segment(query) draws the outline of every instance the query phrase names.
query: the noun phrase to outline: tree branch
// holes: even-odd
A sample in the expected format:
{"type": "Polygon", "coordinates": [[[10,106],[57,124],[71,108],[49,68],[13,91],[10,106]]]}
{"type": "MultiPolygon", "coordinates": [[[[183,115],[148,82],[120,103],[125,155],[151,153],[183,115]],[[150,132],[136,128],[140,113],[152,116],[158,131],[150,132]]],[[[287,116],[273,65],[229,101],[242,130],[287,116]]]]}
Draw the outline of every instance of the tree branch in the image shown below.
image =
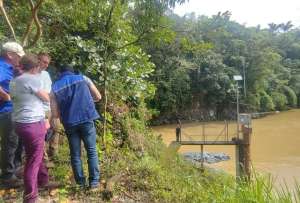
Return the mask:
{"type": "MultiPolygon", "coordinates": [[[[106,138],[107,124],[107,110],[108,100],[107,81],[107,65],[106,63],[108,58],[110,54],[106,53],[108,52],[109,44],[107,40],[105,40],[104,43],[105,48],[104,57],[103,69],[104,79],[104,92],[103,96],[104,100],[104,118],[103,137],[103,142],[105,146],[105,152],[107,148],[106,144],[106,141],[105,136],[106,138]]],[[[110,9],[108,18],[105,25],[105,34],[106,36],[109,34],[110,30],[110,25],[112,18],[113,12],[115,8],[115,0],[112,0],[112,5],[110,9]]]]}
{"type": "Polygon", "coordinates": [[[111,53],[113,53],[118,50],[120,50],[124,48],[137,43],[144,38],[145,34],[150,33],[148,32],[144,31],[146,32],[141,33],[136,40],[135,40],[124,45],[120,47],[115,48],[111,53]]]}
{"type": "Polygon", "coordinates": [[[15,41],[17,41],[17,40],[14,29],[9,19],[4,7],[3,0],[0,0],[0,6],[1,12],[2,12],[7,23],[9,27],[9,29],[10,29],[15,41]]]}
{"type": "Polygon", "coordinates": [[[29,24],[32,24],[32,20],[35,24],[37,29],[35,36],[33,40],[29,45],[25,45],[26,48],[34,46],[42,35],[42,26],[40,22],[37,14],[38,12],[38,10],[42,4],[44,0],[39,0],[34,6],[34,2],[32,0],[28,0],[31,8],[32,14],[32,18],[28,25],[25,35],[24,36],[24,40],[25,38],[27,42],[27,39],[31,31],[32,25],[29,24]]]}
{"type": "Polygon", "coordinates": [[[112,16],[115,6],[115,0],[113,0],[112,3],[111,9],[110,9],[108,18],[106,22],[105,29],[107,35],[109,31],[110,26],[109,28],[111,22],[112,16]]]}
{"type": "MultiPolygon", "coordinates": [[[[144,39],[145,35],[151,33],[151,31],[147,30],[143,32],[137,37],[137,39],[124,45],[123,45],[120,47],[115,48],[112,52],[112,53],[118,50],[122,49],[126,47],[137,43],[143,39],[144,39]]],[[[172,29],[171,27],[160,25],[152,25],[163,29],[172,29]]],[[[190,32],[190,30],[175,30],[175,32],[190,32]]],[[[154,32],[153,30],[152,32],[154,32]]]]}
{"type": "Polygon", "coordinates": [[[32,17],[30,21],[27,25],[27,27],[25,32],[22,38],[22,45],[23,47],[27,45],[28,38],[30,33],[31,33],[33,22],[34,24],[34,20],[32,17]]]}

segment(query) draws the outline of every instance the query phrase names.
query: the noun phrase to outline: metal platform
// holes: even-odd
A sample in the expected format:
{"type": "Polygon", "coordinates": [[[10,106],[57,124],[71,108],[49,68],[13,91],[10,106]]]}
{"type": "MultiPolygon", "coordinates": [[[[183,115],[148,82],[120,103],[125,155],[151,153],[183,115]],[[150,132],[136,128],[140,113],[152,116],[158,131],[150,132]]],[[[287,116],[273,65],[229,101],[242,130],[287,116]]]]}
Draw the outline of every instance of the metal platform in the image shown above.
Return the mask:
{"type": "Polygon", "coordinates": [[[173,141],[177,144],[182,145],[236,145],[239,144],[235,141],[177,141],[179,142],[173,141]]]}

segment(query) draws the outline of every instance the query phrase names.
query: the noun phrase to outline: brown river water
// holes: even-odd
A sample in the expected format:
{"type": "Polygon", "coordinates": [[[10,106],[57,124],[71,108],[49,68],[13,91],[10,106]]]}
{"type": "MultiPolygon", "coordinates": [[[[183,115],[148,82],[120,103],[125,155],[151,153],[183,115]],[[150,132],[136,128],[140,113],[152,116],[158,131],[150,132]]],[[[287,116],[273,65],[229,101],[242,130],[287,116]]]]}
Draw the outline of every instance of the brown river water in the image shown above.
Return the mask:
{"type": "MultiPolygon", "coordinates": [[[[261,173],[271,174],[277,186],[282,185],[286,183],[289,187],[293,187],[296,179],[300,184],[300,109],[295,109],[267,116],[263,118],[252,120],[252,125],[253,131],[251,143],[251,154],[252,164],[255,170],[261,173]]],[[[235,146],[204,146],[204,152],[223,152],[229,155],[231,160],[207,165],[213,168],[221,169],[235,176],[235,146]]],[[[202,135],[203,129],[203,123],[200,122],[182,123],[182,140],[199,140],[203,139],[202,135]]],[[[154,132],[161,134],[164,142],[168,145],[175,140],[175,131],[176,125],[163,125],[159,126],[153,127],[154,132]]],[[[217,140],[216,135],[219,135],[225,126],[223,122],[207,122],[205,125],[206,140],[217,140]]],[[[200,146],[181,146],[179,153],[190,152],[200,152],[200,146]]],[[[236,131],[236,122],[231,122],[228,127],[229,137],[234,135],[236,131]]],[[[220,136],[218,139],[225,139],[220,136]]]]}

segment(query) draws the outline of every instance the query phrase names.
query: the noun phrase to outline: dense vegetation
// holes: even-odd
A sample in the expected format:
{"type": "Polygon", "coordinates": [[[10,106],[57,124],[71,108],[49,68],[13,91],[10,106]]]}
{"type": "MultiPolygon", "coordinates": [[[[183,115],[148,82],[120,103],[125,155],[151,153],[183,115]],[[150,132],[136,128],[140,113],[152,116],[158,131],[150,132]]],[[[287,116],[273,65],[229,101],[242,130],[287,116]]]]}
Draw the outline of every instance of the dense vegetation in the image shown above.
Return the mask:
{"type": "Polygon", "coordinates": [[[231,12],[225,12],[209,17],[190,14],[180,17],[171,13],[167,16],[174,35],[172,40],[158,44],[148,44],[143,45],[152,56],[151,60],[156,64],[155,72],[151,77],[157,89],[155,96],[151,103],[153,108],[157,109],[168,118],[179,116],[186,118],[191,115],[201,119],[212,119],[235,118],[236,83],[233,79],[233,75],[245,76],[245,81],[240,81],[239,86],[242,99],[241,110],[247,112],[282,110],[298,106],[299,94],[299,78],[300,58],[299,51],[300,29],[292,29],[293,25],[289,22],[277,25],[273,23],[269,23],[269,28],[262,29],[258,26],[249,28],[230,20],[231,12]]]}
{"type": "MultiPolygon", "coordinates": [[[[248,28],[230,20],[230,12],[220,13],[212,17],[196,16],[192,13],[181,18],[170,11],[176,3],[184,3],[184,0],[52,0],[42,1],[12,0],[4,2],[4,7],[8,15],[15,33],[16,39],[24,44],[28,51],[37,52],[49,52],[53,58],[53,67],[60,63],[72,63],[80,71],[92,78],[103,94],[103,101],[97,106],[104,116],[106,121],[97,123],[99,135],[99,154],[101,158],[102,176],[105,188],[113,190],[115,199],[130,199],[142,202],[259,202],[291,201],[292,194],[287,192],[272,193],[271,182],[255,176],[253,182],[236,184],[234,178],[223,174],[217,174],[207,171],[203,173],[197,168],[186,162],[173,150],[164,146],[161,139],[152,135],[146,125],[151,117],[172,119],[178,117],[189,118],[191,115],[201,119],[234,118],[235,86],[232,76],[237,74],[246,75],[246,89],[241,89],[243,111],[267,111],[296,107],[300,93],[300,37],[300,29],[292,29],[291,23],[277,25],[270,24],[270,29],[248,28]],[[31,20],[32,12],[31,8],[36,8],[38,20],[31,20]]],[[[70,168],[66,143],[62,141],[62,145],[52,175],[66,185],[58,193],[61,198],[69,196],[76,199],[99,198],[98,194],[87,197],[72,195],[78,190],[70,187],[70,168]]],[[[13,39],[13,35],[5,18],[0,17],[0,43],[13,39]]],[[[104,192],[99,196],[110,199],[110,195],[104,192]]]]}
{"type": "MultiPolygon", "coordinates": [[[[180,116],[186,118],[193,113],[199,119],[213,119],[234,118],[234,109],[236,97],[236,85],[232,75],[240,75],[245,76],[245,81],[240,82],[241,107],[243,111],[265,111],[280,110],[297,107],[300,94],[300,75],[299,71],[300,63],[300,30],[293,27],[291,22],[279,24],[270,23],[268,28],[253,27],[249,28],[230,20],[231,12],[219,13],[211,17],[197,16],[193,13],[180,17],[174,14],[170,9],[177,3],[183,3],[184,1],[86,1],[39,1],[35,3],[43,2],[38,14],[43,34],[32,49],[37,50],[49,51],[57,63],[67,62],[77,65],[80,70],[95,79],[107,97],[107,104],[114,104],[114,108],[118,106],[136,107],[145,102],[147,106],[156,116],[172,118],[180,116]]],[[[31,15],[28,2],[24,1],[10,1],[4,4],[14,27],[18,39],[28,46],[36,39],[35,26],[31,26],[31,33],[25,37],[31,15]]],[[[6,22],[1,17],[0,38],[1,42],[12,38],[6,22]]]]}

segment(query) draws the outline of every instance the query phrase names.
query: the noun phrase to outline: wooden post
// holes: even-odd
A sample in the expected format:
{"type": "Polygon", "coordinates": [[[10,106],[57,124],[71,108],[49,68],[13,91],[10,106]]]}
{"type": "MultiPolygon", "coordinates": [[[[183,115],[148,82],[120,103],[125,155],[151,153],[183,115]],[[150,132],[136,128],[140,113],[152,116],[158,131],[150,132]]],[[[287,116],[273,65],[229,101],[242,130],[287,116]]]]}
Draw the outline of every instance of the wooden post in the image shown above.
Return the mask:
{"type": "Polygon", "coordinates": [[[243,141],[243,152],[244,160],[243,158],[244,173],[245,177],[249,180],[251,176],[251,159],[250,148],[251,140],[252,128],[248,127],[247,127],[244,125],[242,125],[243,141]]]}
{"type": "Polygon", "coordinates": [[[204,152],[203,145],[201,145],[201,170],[204,171],[204,152]]]}
{"type": "Polygon", "coordinates": [[[238,139],[236,139],[235,151],[236,167],[236,177],[238,180],[241,176],[241,170],[242,172],[241,165],[240,159],[241,160],[240,156],[241,154],[240,155],[241,147],[240,140],[238,139]]]}
{"type": "Polygon", "coordinates": [[[243,135],[242,139],[238,139],[237,141],[236,150],[236,176],[239,178],[245,178],[246,180],[250,180],[251,174],[251,161],[250,148],[251,138],[252,128],[248,126],[244,125],[242,125],[242,133],[243,135]]]}

